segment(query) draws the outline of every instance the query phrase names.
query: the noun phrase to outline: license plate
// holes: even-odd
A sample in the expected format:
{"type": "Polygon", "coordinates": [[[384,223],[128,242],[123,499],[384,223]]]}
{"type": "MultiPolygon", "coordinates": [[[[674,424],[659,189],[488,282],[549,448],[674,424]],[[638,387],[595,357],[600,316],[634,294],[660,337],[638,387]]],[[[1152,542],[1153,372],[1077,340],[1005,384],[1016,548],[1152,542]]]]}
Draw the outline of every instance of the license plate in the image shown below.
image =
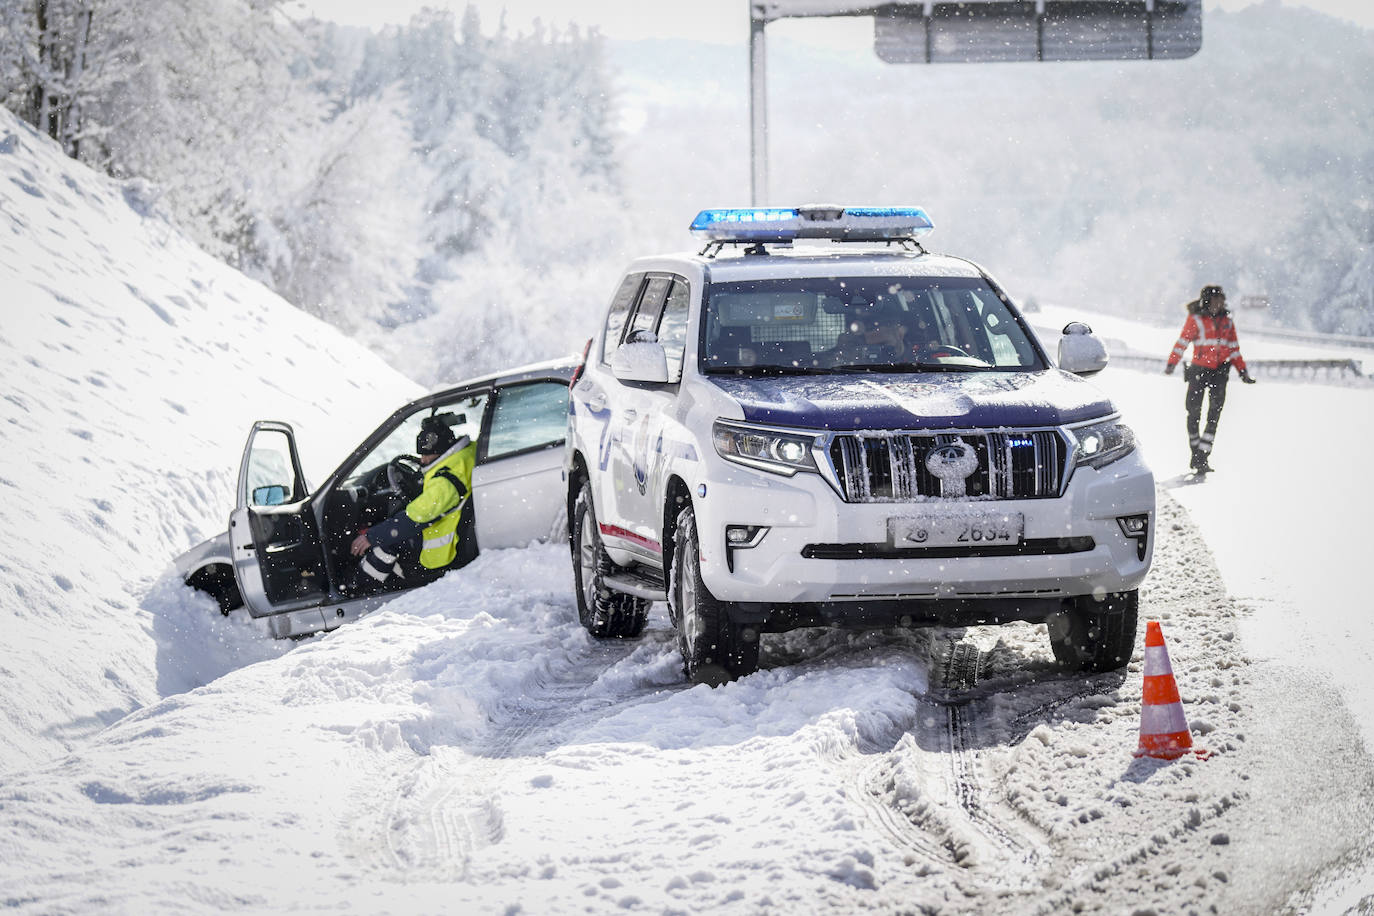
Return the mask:
{"type": "Polygon", "coordinates": [[[1022,513],[977,512],[954,515],[920,515],[892,518],[888,520],[889,540],[894,547],[970,547],[1020,544],[1023,536],[1024,520],[1022,513]]]}

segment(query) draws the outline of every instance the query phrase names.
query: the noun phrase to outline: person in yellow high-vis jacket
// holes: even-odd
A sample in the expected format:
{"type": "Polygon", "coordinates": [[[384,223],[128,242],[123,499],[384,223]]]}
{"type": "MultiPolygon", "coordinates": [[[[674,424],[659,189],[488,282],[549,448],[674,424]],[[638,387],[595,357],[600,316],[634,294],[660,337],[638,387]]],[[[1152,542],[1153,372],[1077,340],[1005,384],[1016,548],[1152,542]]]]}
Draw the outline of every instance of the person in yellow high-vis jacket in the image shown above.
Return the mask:
{"type": "Polygon", "coordinates": [[[345,584],[344,591],[362,592],[383,586],[394,576],[405,577],[405,566],[417,560],[422,581],[432,578],[426,571],[441,571],[452,563],[458,551],[458,526],[469,505],[476,446],[467,436],[457,437],[449,426],[437,417],[427,417],[422,422],[415,446],[424,472],[421,492],[394,515],[360,532],[351,543],[351,553],[360,558],[357,578],[345,584]]]}

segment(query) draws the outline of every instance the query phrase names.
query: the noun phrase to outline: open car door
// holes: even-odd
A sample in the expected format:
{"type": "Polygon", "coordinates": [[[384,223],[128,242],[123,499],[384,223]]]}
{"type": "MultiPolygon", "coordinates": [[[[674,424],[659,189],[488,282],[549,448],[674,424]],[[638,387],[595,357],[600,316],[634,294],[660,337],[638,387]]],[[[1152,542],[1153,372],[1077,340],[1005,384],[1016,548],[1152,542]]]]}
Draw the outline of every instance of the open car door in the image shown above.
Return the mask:
{"type": "Polygon", "coordinates": [[[238,476],[236,507],[230,517],[229,534],[234,573],[242,599],[252,616],[257,617],[318,605],[324,601],[329,591],[320,539],[309,493],[300,464],[293,431],[288,424],[275,421],[258,421],[251,428],[238,476]]]}
{"type": "Polygon", "coordinates": [[[553,539],[564,522],[563,444],[566,438],[568,390],[567,381],[560,379],[534,379],[498,389],[489,425],[473,475],[477,543],[482,550],[524,546],[535,540],[553,539]]]}

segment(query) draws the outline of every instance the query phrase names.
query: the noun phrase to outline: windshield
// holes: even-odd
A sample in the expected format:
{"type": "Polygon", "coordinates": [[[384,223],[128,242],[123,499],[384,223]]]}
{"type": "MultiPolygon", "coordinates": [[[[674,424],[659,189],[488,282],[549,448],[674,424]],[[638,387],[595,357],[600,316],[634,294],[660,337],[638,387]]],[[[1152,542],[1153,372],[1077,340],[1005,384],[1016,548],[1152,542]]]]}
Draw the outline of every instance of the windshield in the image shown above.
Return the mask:
{"type": "Polygon", "coordinates": [[[742,374],[827,373],[851,371],[973,371],[1042,369],[1046,367],[1022,326],[990,285],[981,278],[895,277],[822,277],[775,279],[712,284],[706,306],[700,364],[703,372],[742,374]]]}

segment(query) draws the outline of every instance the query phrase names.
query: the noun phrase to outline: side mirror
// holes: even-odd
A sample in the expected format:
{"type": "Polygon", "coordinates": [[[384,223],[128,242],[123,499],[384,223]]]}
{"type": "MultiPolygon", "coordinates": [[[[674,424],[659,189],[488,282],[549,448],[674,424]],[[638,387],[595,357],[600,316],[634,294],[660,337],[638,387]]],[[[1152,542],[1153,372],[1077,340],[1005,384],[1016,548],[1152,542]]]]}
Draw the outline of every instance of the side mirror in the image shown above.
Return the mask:
{"type": "Polygon", "coordinates": [[[1108,355],[1104,344],[1092,334],[1092,329],[1087,324],[1075,321],[1064,326],[1058,348],[1058,360],[1060,368],[1065,371],[1082,376],[1091,376],[1105,368],[1108,363],[1108,355]]]}
{"type": "Polygon", "coordinates": [[[257,506],[273,506],[285,504],[287,497],[287,488],[282,485],[257,486],[252,492],[252,505],[257,506]]]}
{"type": "Polygon", "coordinates": [[[653,341],[635,341],[622,344],[611,357],[610,366],[613,376],[622,382],[662,384],[668,381],[667,360],[666,353],[661,344],[653,341]]]}

